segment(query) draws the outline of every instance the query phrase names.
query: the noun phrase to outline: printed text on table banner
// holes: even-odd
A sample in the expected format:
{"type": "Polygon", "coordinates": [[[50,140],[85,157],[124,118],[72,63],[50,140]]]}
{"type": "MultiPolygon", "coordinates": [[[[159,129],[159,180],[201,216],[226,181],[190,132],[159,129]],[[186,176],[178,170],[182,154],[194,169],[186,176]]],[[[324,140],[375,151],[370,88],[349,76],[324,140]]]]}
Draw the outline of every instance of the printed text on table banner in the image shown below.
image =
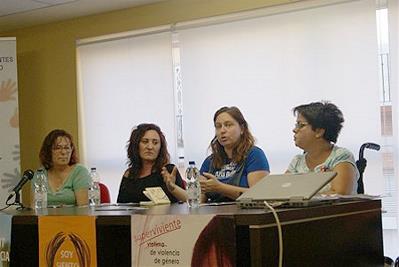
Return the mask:
{"type": "Polygon", "coordinates": [[[234,220],[229,217],[221,217],[213,215],[142,215],[136,214],[132,216],[131,226],[132,240],[132,266],[235,266],[236,249],[235,230],[234,220]]]}
{"type": "Polygon", "coordinates": [[[43,267],[54,266],[88,267],[97,267],[96,256],[96,237],[95,216],[40,216],[38,221],[39,235],[39,266],[43,267]]]}
{"type": "Polygon", "coordinates": [[[2,213],[0,213],[0,267],[9,267],[10,265],[10,258],[11,238],[12,217],[13,216],[2,213]]]}

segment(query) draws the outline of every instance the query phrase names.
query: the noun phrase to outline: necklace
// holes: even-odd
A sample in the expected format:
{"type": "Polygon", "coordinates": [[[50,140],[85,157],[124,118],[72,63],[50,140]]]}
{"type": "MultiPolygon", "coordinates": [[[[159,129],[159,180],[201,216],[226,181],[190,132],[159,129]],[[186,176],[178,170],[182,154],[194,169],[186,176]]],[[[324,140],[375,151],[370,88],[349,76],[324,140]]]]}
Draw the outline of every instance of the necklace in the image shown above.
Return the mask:
{"type": "Polygon", "coordinates": [[[64,184],[66,179],[62,178],[57,178],[59,177],[55,178],[54,176],[52,180],[49,176],[50,180],[49,178],[49,184],[51,183],[52,186],[55,192],[56,190],[56,192],[62,189],[62,188],[64,184]]]}
{"type": "Polygon", "coordinates": [[[62,185],[60,185],[56,187],[56,191],[59,191],[62,187],[62,185]]]}
{"type": "Polygon", "coordinates": [[[48,173],[49,185],[51,180],[51,186],[56,192],[60,190],[64,185],[64,184],[68,178],[68,174],[69,175],[71,171],[71,167],[68,166],[67,168],[61,171],[58,171],[54,169],[50,170],[49,171],[48,173]]]}

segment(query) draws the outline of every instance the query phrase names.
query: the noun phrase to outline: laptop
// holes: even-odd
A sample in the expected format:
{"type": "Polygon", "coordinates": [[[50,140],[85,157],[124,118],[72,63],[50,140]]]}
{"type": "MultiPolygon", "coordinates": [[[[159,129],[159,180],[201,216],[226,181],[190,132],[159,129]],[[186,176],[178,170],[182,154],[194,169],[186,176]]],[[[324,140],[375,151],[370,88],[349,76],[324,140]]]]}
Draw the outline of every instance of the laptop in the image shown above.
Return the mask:
{"type": "Polygon", "coordinates": [[[263,208],[266,206],[264,202],[266,201],[273,206],[280,207],[303,207],[320,204],[324,204],[321,198],[311,199],[317,193],[335,177],[337,173],[335,172],[322,172],[318,173],[310,172],[312,173],[298,174],[290,174],[268,175],[263,178],[247,191],[242,194],[236,201],[238,206],[242,208],[263,208]]]}

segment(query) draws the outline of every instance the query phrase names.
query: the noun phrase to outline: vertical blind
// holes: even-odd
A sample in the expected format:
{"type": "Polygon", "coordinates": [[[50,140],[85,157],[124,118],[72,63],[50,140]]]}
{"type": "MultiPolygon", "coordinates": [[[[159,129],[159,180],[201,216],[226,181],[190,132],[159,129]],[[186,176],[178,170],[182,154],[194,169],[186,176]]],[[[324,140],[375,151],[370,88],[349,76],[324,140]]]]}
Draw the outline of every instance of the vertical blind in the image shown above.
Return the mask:
{"type": "MultiPolygon", "coordinates": [[[[379,143],[380,137],[379,98],[375,5],[374,1],[356,1],[346,3],[272,15],[265,17],[190,29],[180,31],[181,61],[183,81],[185,150],[186,157],[193,158],[200,161],[205,157],[205,150],[214,133],[212,118],[218,107],[236,105],[242,110],[248,121],[260,147],[264,149],[269,159],[272,173],[284,172],[291,158],[300,151],[294,148],[292,128],[295,121],[291,109],[300,104],[323,100],[329,100],[338,105],[343,112],[346,122],[337,144],[349,148],[356,154],[362,142],[371,141],[379,143]]],[[[376,177],[382,176],[380,158],[374,153],[367,171],[374,180],[367,181],[369,188],[383,188],[376,177]],[[377,186],[371,186],[374,181],[377,186]]]]}
{"type": "MultiPolygon", "coordinates": [[[[199,166],[207,155],[209,143],[214,134],[213,113],[222,106],[238,106],[248,121],[258,145],[267,153],[273,174],[284,172],[291,158],[301,151],[294,147],[292,130],[295,119],[291,110],[295,105],[328,99],[339,106],[344,114],[346,121],[337,144],[349,148],[356,156],[361,143],[370,141],[379,143],[381,138],[375,9],[375,0],[363,0],[279,13],[263,17],[186,29],[175,28],[180,55],[182,89],[183,95],[183,118],[184,152],[186,160],[195,160],[199,166]]],[[[78,61],[81,81],[82,101],[83,136],[86,146],[86,163],[90,166],[96,165],[111,189],[112,199],[116,200],[117,191],[126,161],[126,145],[132,126],[142,122],[153,122],[161,126],[166,135],[172,159],[176,162],[176,134],[174,118],[173,65],[170,33],[153,34],[78,46],[78,61]]],[[[383,189],[381,159],[376,152],[368,155],[367,180],[368,193],[381,193],[383,189]]]]}
{"type": "Polygon", "coordinates": [[[119,184],[125,169],[127,160],[126,145],[133,127],[141,123],[154,122],[158,124],[165,134],[168,141],[172,143],[168,150],[173,156],[174,150],[173,142],[175,138],[174,121],[174,106],[171,46],[171,36],[169,32],[149,35],[79,46],[78,51],[82,96],[82,104],[81,113],[84,131],[85,155],[87,165],[97,167],[103,181],[109,186],[113,201],[116,201],[119,184]]]}

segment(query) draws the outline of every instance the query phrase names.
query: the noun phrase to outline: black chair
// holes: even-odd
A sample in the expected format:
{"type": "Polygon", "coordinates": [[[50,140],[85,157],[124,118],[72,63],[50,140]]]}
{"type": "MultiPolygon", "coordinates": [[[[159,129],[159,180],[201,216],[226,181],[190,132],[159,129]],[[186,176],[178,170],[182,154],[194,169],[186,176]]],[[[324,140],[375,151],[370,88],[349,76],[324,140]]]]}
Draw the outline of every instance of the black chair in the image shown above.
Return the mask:
{"type": "MultiPolygon", "coordinates": [[[[364,190],[363,175],[365,169],[367,165],[367,161],[364,157],[364,152],[365,148],[378,151],[380,150],[380,145],[373,143],[365,143],[361,145],[359,152],[359,158],[356,162],[356,165],[358,169],[359,173],[357,192],[359,194],[364,194],[364,190]]],[[[390,258],[390,257],[384,256],[384,266],[388,267],[399,267],[399,257],[397,258],[395,262],[390,258]]]]}
{"type": "Polygon", "coordinates": [[[384,258],[384,267],[399,267],[399,258],[398,256],[394,262],[391,258],[390,258],[386,256],[384,258]]]}
{"type": "Polygon", "coordinates": [[[369,149],[379,151],[380,149],[380,145],[373,143],[365,143],[361,145],[359,152],[359,158],[356,162],[356,165],[358,169],[360,175],[359,175],[357,191],[358,194],[364,194],[364,188],[363,177],[363,173],[367,165],[367,161],[364,157],[364,151],[366,148],[369,149]]]}

